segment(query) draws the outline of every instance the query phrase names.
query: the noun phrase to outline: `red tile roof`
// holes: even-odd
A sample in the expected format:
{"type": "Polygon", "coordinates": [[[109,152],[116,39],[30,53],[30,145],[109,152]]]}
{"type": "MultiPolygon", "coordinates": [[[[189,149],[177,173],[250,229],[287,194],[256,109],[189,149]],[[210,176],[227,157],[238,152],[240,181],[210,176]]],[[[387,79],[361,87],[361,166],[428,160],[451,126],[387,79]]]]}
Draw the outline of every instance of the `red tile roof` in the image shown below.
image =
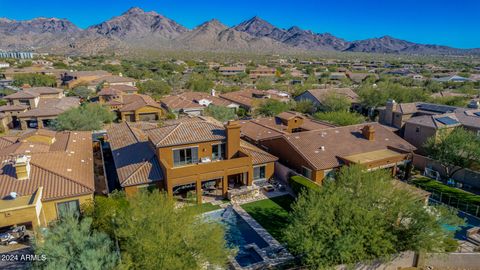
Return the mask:
{"type": "Polygon", "coordinates": [[[15,143],[1,150],[0,160],[3,160],[1,167],[3,172],[0,175],[0,197],[4,197],[11,192],[17,192],[20,196],[33,194],[40,186],[44,188],[43,199],[45,201],[82,195],[93,194],[95,189],[94,182],[92,141],[90,132],[60,132],[55,134],[56,141],[52,145],[36,142],[29,142],[27,137],[20,139],[15,143]],[[30,165],[30,174],[29,179],[21,180],[16,178],[15,170],[11,161],[13,157],[17,156],[22,153],[31,156],[30,165]],[[7,148],[14,150],[13,152],[6,152],[7,148]],[[30,152],[25,151],[29,149],[36,149],[30,152]]]}
{"type": "Polygon", "coordinates": [[[279,139],[290,145],[296,151],[310,164],[318,170],[334,168],[338,167],[342,165],[341,157],[384,149],[390,149],[408,152],[415,150],[415,147],[378,123],[363,124],[341,127],[282,135],[279,139]],[[371,125],[375,130],[375,139],[371,141],[366,139],[362,134],[362,128],[367,125],[371,125]]]}
{"type": "Polygon", "coordinates": [[[142,184],[146,184],[163,180],[163,174],[154,150],[151,146],[146,135],[141,128],[150,129],[154,128],[153,124],[140,122],[136,123],[131,123],[126,122],[113,125],[107,130],[108,139],[111,149],[120,184],[122,187],[142,184]]]}

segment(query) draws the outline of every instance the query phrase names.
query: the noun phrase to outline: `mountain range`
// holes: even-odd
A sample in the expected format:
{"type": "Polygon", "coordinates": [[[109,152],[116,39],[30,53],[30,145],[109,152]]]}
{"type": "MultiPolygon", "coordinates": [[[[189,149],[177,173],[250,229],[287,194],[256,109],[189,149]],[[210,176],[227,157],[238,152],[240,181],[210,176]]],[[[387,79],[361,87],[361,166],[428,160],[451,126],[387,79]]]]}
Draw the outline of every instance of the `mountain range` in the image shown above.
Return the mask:
{"type": "Polygon", "coordinates": [[[191,30],[172,20],[153,11],[146,12],[139,8],[134,7],[122,14],[96,25],[91,26],[86,29],[81,29],[66,19],[48,18],[39,17],[31,20],[19,21],[0,18],[0,50],[31,50],[41,52],[88,55],[102,53],[114,52],[121,54],[140,49],[161,50],[225,51],[266,53],[266,52],[331,51],[377,53],[393,53],[427,55],[480,55],[480,49],[460,49],[444,46],[419,44],[386,36],[351,42],[335,36],[329,33],[317,33],[294,26],[288,29],[279,28],[258,17],[254,17],[235,26],[229,27],[214,19],[204,23],[191,30]]]}

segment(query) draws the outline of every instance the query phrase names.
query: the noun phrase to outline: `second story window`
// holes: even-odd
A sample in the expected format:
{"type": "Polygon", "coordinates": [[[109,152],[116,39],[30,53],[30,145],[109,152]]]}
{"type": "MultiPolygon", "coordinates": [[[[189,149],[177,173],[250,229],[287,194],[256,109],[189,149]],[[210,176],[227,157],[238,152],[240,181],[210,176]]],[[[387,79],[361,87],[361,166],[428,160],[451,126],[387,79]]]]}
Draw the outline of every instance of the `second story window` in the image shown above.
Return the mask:
{"type": "Polygon", "coordinates": [[[27,99],[20,99],[19,102],[20,105],[24,105],[29,106],[30,105],[30,101],[27,99]]]}
{"type": "Polygon", "coordinates": [[[174,166],[181,166],[185,165],[198,163],[198,147],[193,147],[191,148],[177,149],[173,150],[174,164],[174,166]]]}
{"type": "Polygon", "coordinates": [[[226,147],[225,143],[221,143],[223,144],[218,144],[212,145],[212,160],[218,160],[225,159],[226,153],[226,147]]]}

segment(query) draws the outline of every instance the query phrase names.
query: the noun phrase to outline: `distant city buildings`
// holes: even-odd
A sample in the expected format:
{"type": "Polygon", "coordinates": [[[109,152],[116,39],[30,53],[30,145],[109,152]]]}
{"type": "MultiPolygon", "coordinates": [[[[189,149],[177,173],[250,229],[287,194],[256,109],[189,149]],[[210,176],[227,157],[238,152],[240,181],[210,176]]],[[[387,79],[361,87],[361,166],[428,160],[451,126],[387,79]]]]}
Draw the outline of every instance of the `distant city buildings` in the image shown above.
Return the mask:
{"type": "Polygon", "coordinates": [[[8,52],[4,51],[0,51],[0,58],[5,58],[24,59],[31,59],[34,57],[35,53],[31,52],[15,51],[8,52]]]}

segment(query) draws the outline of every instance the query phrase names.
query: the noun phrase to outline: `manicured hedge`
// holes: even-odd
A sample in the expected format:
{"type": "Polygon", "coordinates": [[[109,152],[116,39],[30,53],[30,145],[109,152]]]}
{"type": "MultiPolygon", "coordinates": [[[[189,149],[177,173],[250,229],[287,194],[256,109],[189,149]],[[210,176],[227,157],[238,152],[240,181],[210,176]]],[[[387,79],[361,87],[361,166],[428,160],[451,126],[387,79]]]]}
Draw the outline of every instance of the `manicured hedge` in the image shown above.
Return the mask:
{"type": "Polygon", "coordinates": [[[456,199],[458,199],[466,203],[472,203],[470,204],[480,205],[480,196],[452,187],[446,185],[436,180],[425,177],[420,178],[412,179],[412,183],[420,187],[425,190],[432,192],[439,192],[443,193],[442,196],[446,195],[456,199]]]}
{"type": "Polygon", "coordinates": [[[297,175],[290,177],[289,182],[289,183],[293,191],[297,194],[299,194],[303,189],[312,190],[319,190],[320,186],[314,182],[302,176],[297,175]]]}

